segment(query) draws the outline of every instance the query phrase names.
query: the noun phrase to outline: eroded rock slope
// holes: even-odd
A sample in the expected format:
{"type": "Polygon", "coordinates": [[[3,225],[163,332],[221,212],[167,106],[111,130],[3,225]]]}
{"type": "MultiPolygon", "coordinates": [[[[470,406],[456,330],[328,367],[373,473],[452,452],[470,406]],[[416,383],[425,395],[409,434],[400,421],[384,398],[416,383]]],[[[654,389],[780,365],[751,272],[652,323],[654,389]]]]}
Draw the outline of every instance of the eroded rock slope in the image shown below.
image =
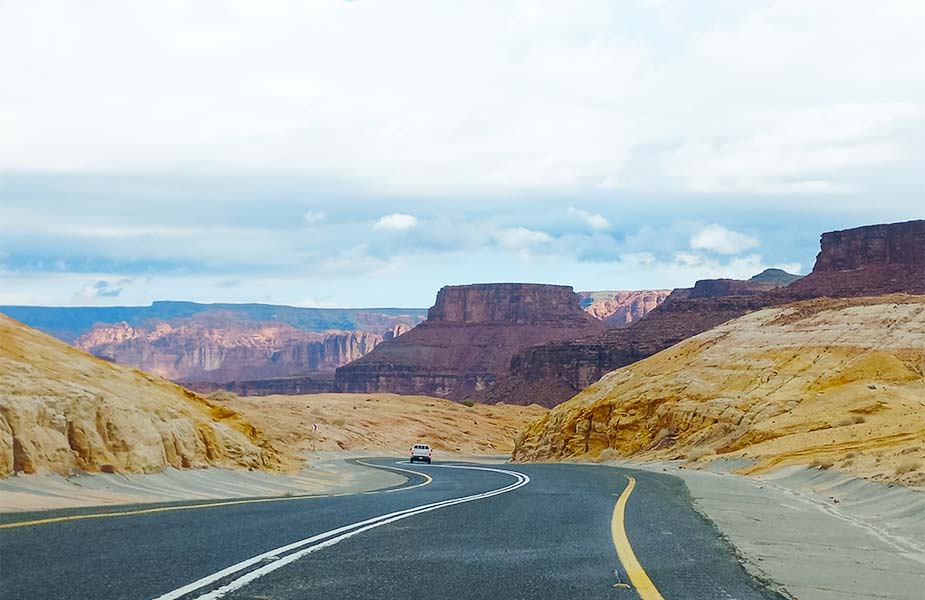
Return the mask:
{"type": "Polygon", "coordinates": [[[596,457],[608,448],[616,455],[650,459],[720,456],[753,461],[752,472],[793,464],[833,465],[875,479],[925,485],[925,296],[894,295],[870,298],[810,300],[754,312],[689,339],[630,366],[616,370],[526,428],[512,456],[519,461],[596,457]]]}
{"type": "Polygon", "coordinates": [[[96,358],[0,314],[0,477],[16,472],[68,474],[74,470],[99,471],[154,472],[169,466],[184,468],[218,466],[276,470],[289,463],[257,429],[233,411],[220,407],[164,379],[96,358]]]}

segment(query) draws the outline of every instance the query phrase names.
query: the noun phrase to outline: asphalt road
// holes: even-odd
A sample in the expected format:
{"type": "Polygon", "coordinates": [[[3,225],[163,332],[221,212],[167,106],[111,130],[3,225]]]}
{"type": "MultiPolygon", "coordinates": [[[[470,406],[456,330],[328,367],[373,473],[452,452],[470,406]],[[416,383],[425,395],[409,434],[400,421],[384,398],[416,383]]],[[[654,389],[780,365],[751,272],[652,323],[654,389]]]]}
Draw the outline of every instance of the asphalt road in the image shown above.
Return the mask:
{"type": "Polygon", "coordinates": [[[184,503],[7,515],[0,517],[0,599],[177,600],[240,599],[507,599],[600,598],[654,600],[737,600],[779,598],[747,574],[711,523],[697,513],[683,483],[675,477],[596,466],[556,464],[452,467],[460,463],[409,466],[394,459],[376,459],[370,463],[416,471],[403,486],[374,493],[207,505],[184,503]],[[148,512],[68,520],[76,516],[141,510],[148,512]],[[622,497],[623,510],[614,511],[622,497]],[[51,519],[29,525],[10,525],[51,519]]]}

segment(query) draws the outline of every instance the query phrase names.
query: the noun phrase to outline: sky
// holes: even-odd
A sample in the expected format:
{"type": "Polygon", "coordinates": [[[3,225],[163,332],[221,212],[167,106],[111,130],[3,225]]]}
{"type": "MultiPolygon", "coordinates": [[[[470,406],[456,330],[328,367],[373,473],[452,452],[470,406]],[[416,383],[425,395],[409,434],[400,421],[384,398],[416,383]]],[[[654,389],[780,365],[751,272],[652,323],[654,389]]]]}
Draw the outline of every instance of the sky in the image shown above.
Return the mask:
{"type": "Polygon", "coordinates": [[[713,277],[746,278],[772,266],[803,274],[811,270],[822,231],[924,218],[925,84],[920,62],[925,53],[925,4],[919,0],[815,0],[407,1],[130,2],[0,0],[0,304],[79,305],[141,305],[164,299],[210,302],[263,302],[315,307],[429,306],[442,285],[500,281],[555,283],[586,290],[675,288],[713,277]]]}

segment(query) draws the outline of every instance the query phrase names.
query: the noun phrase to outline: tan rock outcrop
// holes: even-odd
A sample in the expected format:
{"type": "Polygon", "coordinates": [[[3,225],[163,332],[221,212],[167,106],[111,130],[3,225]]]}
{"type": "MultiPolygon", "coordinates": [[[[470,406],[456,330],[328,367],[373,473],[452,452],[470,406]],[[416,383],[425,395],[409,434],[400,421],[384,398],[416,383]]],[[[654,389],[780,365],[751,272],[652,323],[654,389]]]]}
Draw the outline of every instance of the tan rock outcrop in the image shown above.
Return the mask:
{"type": "Polygon", "coordinates": [[[0,477],[16,472],[32,473],[49,472],[68,474],[74,470],[101,471],[153,472],[171,466],[178,468],[220,466],[259,469],[278,469],[288,465],[288,459],[277,452],[263,435],[233,411],[214,405],[201,397],[163,379],[133,369],[105,362],[0,314],[0,477]]]}
{"type": "Polygon", "coordinates": [[[818,299],[758,311],[719,326],[632,365],[614,371],[526,428],[512,456],[518,461],[595,457],[609,447],[624,456],[652,459],[717,456],[755,461],[749,473],[792,464],[831,464],[867,477],[925,486],[925,296],[895,295],[841,300],[818,299]]]}

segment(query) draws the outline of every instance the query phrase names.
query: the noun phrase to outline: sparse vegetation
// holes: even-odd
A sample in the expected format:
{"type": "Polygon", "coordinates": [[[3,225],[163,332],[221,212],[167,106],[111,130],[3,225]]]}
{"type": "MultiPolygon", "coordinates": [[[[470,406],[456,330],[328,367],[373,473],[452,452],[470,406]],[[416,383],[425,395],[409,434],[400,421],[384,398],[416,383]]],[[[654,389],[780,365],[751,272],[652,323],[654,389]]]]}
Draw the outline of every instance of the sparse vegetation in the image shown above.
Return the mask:
{"type": "Polygon", "coordinates": [[[921,464],[918,460],[912,459],[905,459],[898,464],[895,469],[895,474],[900,475],[917,471],[921,469],[921,464]]]}
{"type": "Polygon", "coordinates": [[[833,427],[841,427],[865,423],[866,421],[865,417],[858,414],[854,414],[843,418],[833,423],[833,427]]]}
{"type": "Polygon", "coordinates": [[[474,400],[469,399],[466,399],[459,402],[464,406],[472,408],[475,404],[474,400]]]}
{"type": "Polygon", "coordinates": [[[831,469],[834,465],[834,463],[831,459],[827,458],[815,458],[810,465],[810,467],[825,470],[831,469]]]}
{"type": "Polygon", "coordinates": [[[686,453],[685,457],[688,462],[692,462],[697,461],[701,459],[715,454],[715,450],[709,448],[703,447],[698,448],[694,448],[686,453]]]}
{"type": "Polygon", "coordinates": [[[620,453],[616,450],[612,448],[605,448],[593,460],[593,462],[600,463],[619,459],[621,457],[620,453]]]}
{"type": "Polygon", "coordinates": [[[226,390],[218,390],[213,392],[207,396],[207,399],[211,401],[224,402],[231,401],[237,399],[238,395],[233,392],[226,390]]]}
{"type": "Polygon", "coordinates": [[[660,442],[666,439],[677,436],[677,431],[673,428],[661,428],[656,435],[655,441],[660,442]]]}

